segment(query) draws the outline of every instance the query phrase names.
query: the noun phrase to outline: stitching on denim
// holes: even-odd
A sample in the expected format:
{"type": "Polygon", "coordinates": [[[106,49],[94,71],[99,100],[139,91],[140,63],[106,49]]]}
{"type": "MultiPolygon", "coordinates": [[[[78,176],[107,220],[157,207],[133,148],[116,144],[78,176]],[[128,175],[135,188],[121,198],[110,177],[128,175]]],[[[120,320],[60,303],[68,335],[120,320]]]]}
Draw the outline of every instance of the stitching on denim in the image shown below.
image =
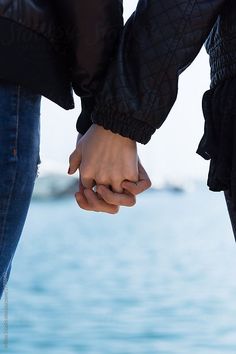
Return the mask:
{"type": "MultiPolygon", "coordinates": [[[[6,211],[2,226],[0,236],[0,241],[4,246],[4,236],[6,221],[10,204],[10,202],[12,195],[13,189],[15,184],[16,176],[16,172],[17,168],[15,168],[15,171],[14,176],[12,182],[11,188],[9,194],[9,196],[7,202],[6,211]]],[[[19,112],[20,94],[20,85],[18,85],[17,90],[17,100],[16,111],[17,123],[18,125],[19,116],[19,112]]],[[[5,248],[3,246],[0,251],[0,256],[2,255],[5,248]]]]}

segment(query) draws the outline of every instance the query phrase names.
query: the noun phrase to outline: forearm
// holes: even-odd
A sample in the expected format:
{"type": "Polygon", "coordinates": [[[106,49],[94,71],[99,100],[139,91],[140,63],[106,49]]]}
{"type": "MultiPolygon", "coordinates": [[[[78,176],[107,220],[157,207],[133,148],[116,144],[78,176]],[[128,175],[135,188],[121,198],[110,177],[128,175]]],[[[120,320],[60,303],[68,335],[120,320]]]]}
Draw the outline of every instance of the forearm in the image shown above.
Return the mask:
{"type": "Polygon", "coordinates": [[[123,0],[57,0],[57,4],[65,32],[67,40],[71,48],[72,54],[71,72],[72,78],[72,83],[75,93],[81,97],[88,97],[94,95],[97,91],[101,82],[101,79],[105,72],[114,52],[114,48],[123,27],[123,0]]]}
{"type": "Polygon", "coordinates": [[[93,122],[102,125],[106,128],[142,143],[147,143],[156,129],[160,127],[168,115],[177,97],[178,83],[178,77],[191,63],[198,54],[214,23],[225,0],[208,1],[204,0],[167,0],[163,1],[149,0],[140,0],[135,11],[128,20],[125,25],[119,44],[116,57],[112,60],[102,89],[96,97],[96,103],[91,118],[93,122]]]}
{"type": "Polygon", "coordinates": [[[123,19],[123,0],[54,0],[55,7],[58,11],[59,16],[64,29],[66,38],[70,48],[71,81],[74,91],[81,99],[81,104],[82,110],[76,123],[76,129],[83,134],[92,124],[90,117],[94,104],[94,98],[101,86],[109,63],[114,55],[117,44],[124,24],[123,19]]]}

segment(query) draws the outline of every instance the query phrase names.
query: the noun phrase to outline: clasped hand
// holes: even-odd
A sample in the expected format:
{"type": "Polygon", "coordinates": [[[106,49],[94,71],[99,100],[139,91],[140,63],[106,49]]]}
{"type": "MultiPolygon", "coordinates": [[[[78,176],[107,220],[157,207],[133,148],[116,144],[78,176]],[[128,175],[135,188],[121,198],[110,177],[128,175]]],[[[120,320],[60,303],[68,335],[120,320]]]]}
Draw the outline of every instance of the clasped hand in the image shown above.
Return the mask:
{"type": "Polygon", "coordinates": [[[82,209],[87,210],[114,214],[118,212],[120,206],[125,206],[130,207],[136,204],[136,195],[140,194],[151,186],[151,182],[146,172],[141,163],[137,153],[137,142],[105,129],[101,126],[93,124],[86,133],[85,135],[78,135],[75,149],[69,157],[69,167],[68,174],[74,174],[79,168],[79,191],[75,193],[75,197],[78,204],[82,209]]]}

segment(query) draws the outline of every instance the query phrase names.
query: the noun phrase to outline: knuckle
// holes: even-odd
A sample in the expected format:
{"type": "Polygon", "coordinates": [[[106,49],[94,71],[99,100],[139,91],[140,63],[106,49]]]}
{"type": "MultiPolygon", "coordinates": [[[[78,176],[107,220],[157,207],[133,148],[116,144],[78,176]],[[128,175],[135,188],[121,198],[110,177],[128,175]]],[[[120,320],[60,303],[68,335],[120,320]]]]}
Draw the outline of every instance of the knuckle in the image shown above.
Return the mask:
{"type": "Polygon", "coordinates": [[[80,170],[80,175],[82,179],[87,180],[92,178],[92,172],[90,171],[91,170],[85,167],[81,167],[80,170]]]}
{"type": "Polygon", "coordinates": [[[129,173],[126,178],[127,179],[130,181],[138,181],[138,175],[134,173],[129,173]]]}
{"type": "MultiPolygon", "coordinates": [[[[107,187],[111,184],[110,181],[105,180],[95,179],[96,183],[100,185],[107,186],[107,187]]],[[[102,194],[107,195],[107,190],[103,189],[102,190],[102,194]]]]}
{"type": "Polygon", "coordinates": [[[124,178],[119,178],[116,176],[112,178],[111,179],[110,184],[116,188],[117,189],[123,189],[121,188],[122,180],[123,182],[124,178]]]}
{"type": "Polygon", "coordinates": [[[124,179],[122,175],[118,176],[120,175],[114,174],[111,176],[111,180],[113,183],[117,183],[123,180],[124,179]]]}
{"type": "Polygon", "coordinates": [[[101,175],[96,175],[95,180],[97,184],[104,185],[109,185],[110,183],[110,181],[105,176],[101,175]]]}
{"type": "MultiPolygon", "coordinates": [[[[95,178],[95,180],[96,184],[101,186],[105,187],[109,188],[108,187],[111,183],[111,182],[105,179],[99,179],[95,178]]],[[[99,188],[98,190],[102,193],[100,194],[106,195],[108,194],[107,190],[104,188],[99,188]]]]}

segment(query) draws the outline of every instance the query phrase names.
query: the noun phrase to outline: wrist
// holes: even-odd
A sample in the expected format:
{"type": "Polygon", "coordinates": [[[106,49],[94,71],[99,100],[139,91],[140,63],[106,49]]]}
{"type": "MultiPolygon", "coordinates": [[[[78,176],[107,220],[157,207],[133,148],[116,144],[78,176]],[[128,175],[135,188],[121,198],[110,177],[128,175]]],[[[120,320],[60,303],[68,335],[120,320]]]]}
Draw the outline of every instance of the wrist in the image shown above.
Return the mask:
{"type": "Polygon", "coordinates": [[[109,129],[104,128],[102,125],[99,125],[95,123],[93,123],[91,127],[94,130],[98,133],[101,134],[107,139],[118,142],[119,141],[123,143],[123,144],[136,145],[136,141],[124,136],[119,134],[120,133],[115,133],[113,132],[109,129]]]}

